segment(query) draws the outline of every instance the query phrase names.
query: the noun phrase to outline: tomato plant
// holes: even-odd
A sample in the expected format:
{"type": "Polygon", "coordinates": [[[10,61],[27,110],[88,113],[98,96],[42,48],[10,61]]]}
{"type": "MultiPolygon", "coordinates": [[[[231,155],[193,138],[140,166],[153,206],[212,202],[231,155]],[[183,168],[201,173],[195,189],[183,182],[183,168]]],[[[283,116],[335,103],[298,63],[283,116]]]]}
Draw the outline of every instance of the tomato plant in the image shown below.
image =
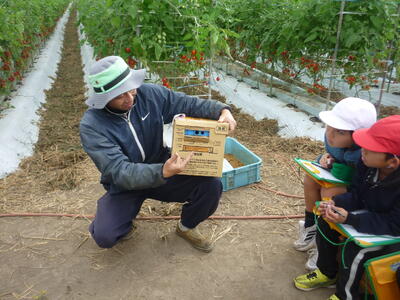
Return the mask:
{"type": "Polygon", "coordinates": [[[229,36],[235,36],[234,32],[217,25],[224,14],[225,6],[213,6],[213,0],[189,0],[185,1],[175,0],[164,1],[150,0],[134,0],[130,1],[118,0],[94,0],[90,1],[78,0],[79,20],[83,25],[87,41],[94,47],[96,57],[103,57],[109,55],[118,55],[127,60],[134,59],[147,66],[153,71],[157,71],[162,78],[166,73],[165,68],[184,74],[204,67],[207,59],[212,55],[212,51],[223,51],[230,56],[230,50],[227,41],[229,36]],[[169,63],[160,68],[160,61],[169,63]]]}
{"type": "MultiPolygon", "coordinates": [[[[243,10],[243,0],[229,0],[220,5],[229,5],[230,22],[225,22],[222,26],[238,32],[240,38],[234,38],[229,40],[232,50],[232,56],[251,65],[253,61],[259,61],[264,63],[268,69],[281,71],[284,76],[293,78],[305,73],[315,80],[322,79],[329,69],[336,43],[338,19],[338,15],[340,8],[340,1],[292,0],[254,0],[243,10]],[[314,62],[305,64],[303,57],[314,62]]],[[[339,42],[339,51],[337,57],[337,68],[342,71],[343,80],[354,74],[358,77],[365,74],[372,78],[377,70],[386,69],[381,64],[388,56],[390,51],[394,51],[392,58],[398,56],[398,44],[399,36],[397,20],[397,4],[391,1],[369,0],[347,1],[345,10],[353,13],[344,15],[339,42]],[[387,46],[392,43],[392,48],[387,46]]],[[[361,81],[356,81],[354,85],[365,84],[361,81]]]]}
{"type": "Polygon", "coordinates": [[[21,80],[23,72],[25,71],[31,62],[33,53],[41,46],[53,29],[55,25],[67,6],[69,1],[65,0],[32,0],[28,1],[20,0],[5,0],[0,7],[0,95],[8,94],[14,85],[16,81],[21,80]]]}

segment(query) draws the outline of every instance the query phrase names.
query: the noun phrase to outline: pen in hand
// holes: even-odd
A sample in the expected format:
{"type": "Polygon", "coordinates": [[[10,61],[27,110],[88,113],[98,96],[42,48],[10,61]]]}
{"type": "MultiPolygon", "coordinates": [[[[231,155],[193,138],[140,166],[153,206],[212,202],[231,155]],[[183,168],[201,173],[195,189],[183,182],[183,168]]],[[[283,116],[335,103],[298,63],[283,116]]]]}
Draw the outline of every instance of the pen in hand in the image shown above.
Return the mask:
{"type": "Polygon", "coordinates": [[[330,171],[330,169],[322,166],[320,163],[315,162],[311,162],[312,164],[320,168],[325,170],[330,171]]]}
{"type": "Polygon", "coordinates": [[[340,212],[334,208],[330,205],[328,205],[333,212],[339,215],[344,218],[346,218],[346,216],[345,216],[340,212]]]}

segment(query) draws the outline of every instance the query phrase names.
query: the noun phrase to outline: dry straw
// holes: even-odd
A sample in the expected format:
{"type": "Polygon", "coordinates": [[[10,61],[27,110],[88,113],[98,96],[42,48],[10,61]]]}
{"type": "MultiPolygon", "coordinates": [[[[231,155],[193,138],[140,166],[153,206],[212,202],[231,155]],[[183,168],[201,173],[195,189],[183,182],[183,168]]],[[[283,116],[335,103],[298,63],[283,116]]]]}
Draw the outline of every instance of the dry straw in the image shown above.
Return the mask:
{"type": "MultiPolygon", "coordinates": [[[[98,183],[99,174],[94,165],[82,150],[80,145],[78,128],[80,119],[85,109],[83,77],[76,31],[72,17],[66,28],[63,54],[56,80],[51,90],[47,92],[47,102],[43,111],[39,138],[34,155],[21,164],[20,170],[0,181],[0,213],[25,212],[43,212],[89,214],[94,214],[96,200],[105,192],[98,183]]],[[[251,116],[232,106],[233,113],[238,122],[238,126],[233,136],[263,159],[262,182],[252,187],[243,188],[232,193],[241,195],[239,203],[231,192],[225,193],[217,213],[221,215],[235,215],[296,214],[302,211],[301,200],[286,197],[284,193],[298,195],[302,194],[301,178],[292,167],[292,159],[297,156],[312,158],[323,151],[322,144],[305,138],[284,139],[277,136],[278,126],[276,120],[266,120],[257,121],[251,116]],[[282,190],[283,194],[273,192],[282,190]]],[[[140,215],[149,216],[180,215],[181,204],[165,204],[155,201],[147,200],[140,215]]],[[[199,86],[195,86],[181,91],[191,94],[207,94],[207,88],[199,86]]],[[[225,102],[225,98],[213,91],[213,98],[225,102]]],[[[160,237],[166,236],[169,232],[159,232],[160,237]]]]}

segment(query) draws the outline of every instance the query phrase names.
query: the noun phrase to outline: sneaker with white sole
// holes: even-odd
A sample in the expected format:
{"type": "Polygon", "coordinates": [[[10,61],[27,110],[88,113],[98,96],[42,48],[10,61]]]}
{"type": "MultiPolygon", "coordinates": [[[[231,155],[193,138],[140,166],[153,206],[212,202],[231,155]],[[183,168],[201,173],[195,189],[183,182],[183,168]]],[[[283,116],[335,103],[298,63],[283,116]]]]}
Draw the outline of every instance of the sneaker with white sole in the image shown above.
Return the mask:
{"type": "Polygon", "coordinates": [[[305,268],[310,271],[313,271],[317,269],[318,251],[318,249],[316,248],[312,248],[307,251],[309,257],[305,265],[305,268]]]}
{"type": "Polygon", "coordinates": [[[306,251],[316,246],[315,238],[317,229],[315,224],[309,227],[305,228],[304,226],[305,222],[302,220],[298,223],[299,229],[299,238],[294,243],[294,248],[299,251],[306,251]]]}

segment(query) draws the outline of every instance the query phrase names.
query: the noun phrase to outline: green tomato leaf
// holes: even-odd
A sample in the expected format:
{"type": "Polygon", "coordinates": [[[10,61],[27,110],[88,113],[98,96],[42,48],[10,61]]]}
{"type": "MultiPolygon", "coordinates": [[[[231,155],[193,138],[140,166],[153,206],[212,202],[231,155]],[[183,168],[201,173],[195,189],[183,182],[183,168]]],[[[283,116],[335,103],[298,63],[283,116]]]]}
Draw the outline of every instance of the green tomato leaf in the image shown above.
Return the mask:
{"type": "Polygon", "coordinates": [[[128,13],[132,19],[136,19],[137,15],[137,11],[136,7],[132,6],[131,5],[128,9],[128,13]]]}
{"type": "Polygon", "coordinates": [[[314,32],[310,34],[304,41],[304,43],[307,43],[312,41],[316,39],[318,35],[316,32],[314,32]]]}
{"type": "Polygon", "coordinates": [[[120,17],[116,16],[115,16],[111,18],[111,25],[112,23],[113,27],[117,27],[117,29],[120,25],[121,21],[120,17]]]}
{"type": "Polygon", "coordinates": [[[190,33],[186,33],[183,38],[184,41],[192,39],[192,34],[190,33]]]}
{"type": "Polygon", "coordinates": [[[219,37],[217,32],[214,29],[211,33],[211,45],[216,45],[218,41],[219,37]]]}
{"type": "Polygon", "coordinates": [[[373,24],[376,28],[382,28],[382,26],[383,22],[382,21],[379,17],[375,16],[370,16],[370,19],[373,24]]]}
{"type": "Polygon", "coordinates": [[[161,56],[162,50],[162,49],[159,44],[155,44],[155,52],[156,60],[159,60],[161,56]]]}
{"type": "Polygon", "coordinates": [[[173,32],[174,30],[173,23],[171,19],[169,18],[165,18],[164,17],[163,22],[168,29],[169,31],[173,32]]]}

